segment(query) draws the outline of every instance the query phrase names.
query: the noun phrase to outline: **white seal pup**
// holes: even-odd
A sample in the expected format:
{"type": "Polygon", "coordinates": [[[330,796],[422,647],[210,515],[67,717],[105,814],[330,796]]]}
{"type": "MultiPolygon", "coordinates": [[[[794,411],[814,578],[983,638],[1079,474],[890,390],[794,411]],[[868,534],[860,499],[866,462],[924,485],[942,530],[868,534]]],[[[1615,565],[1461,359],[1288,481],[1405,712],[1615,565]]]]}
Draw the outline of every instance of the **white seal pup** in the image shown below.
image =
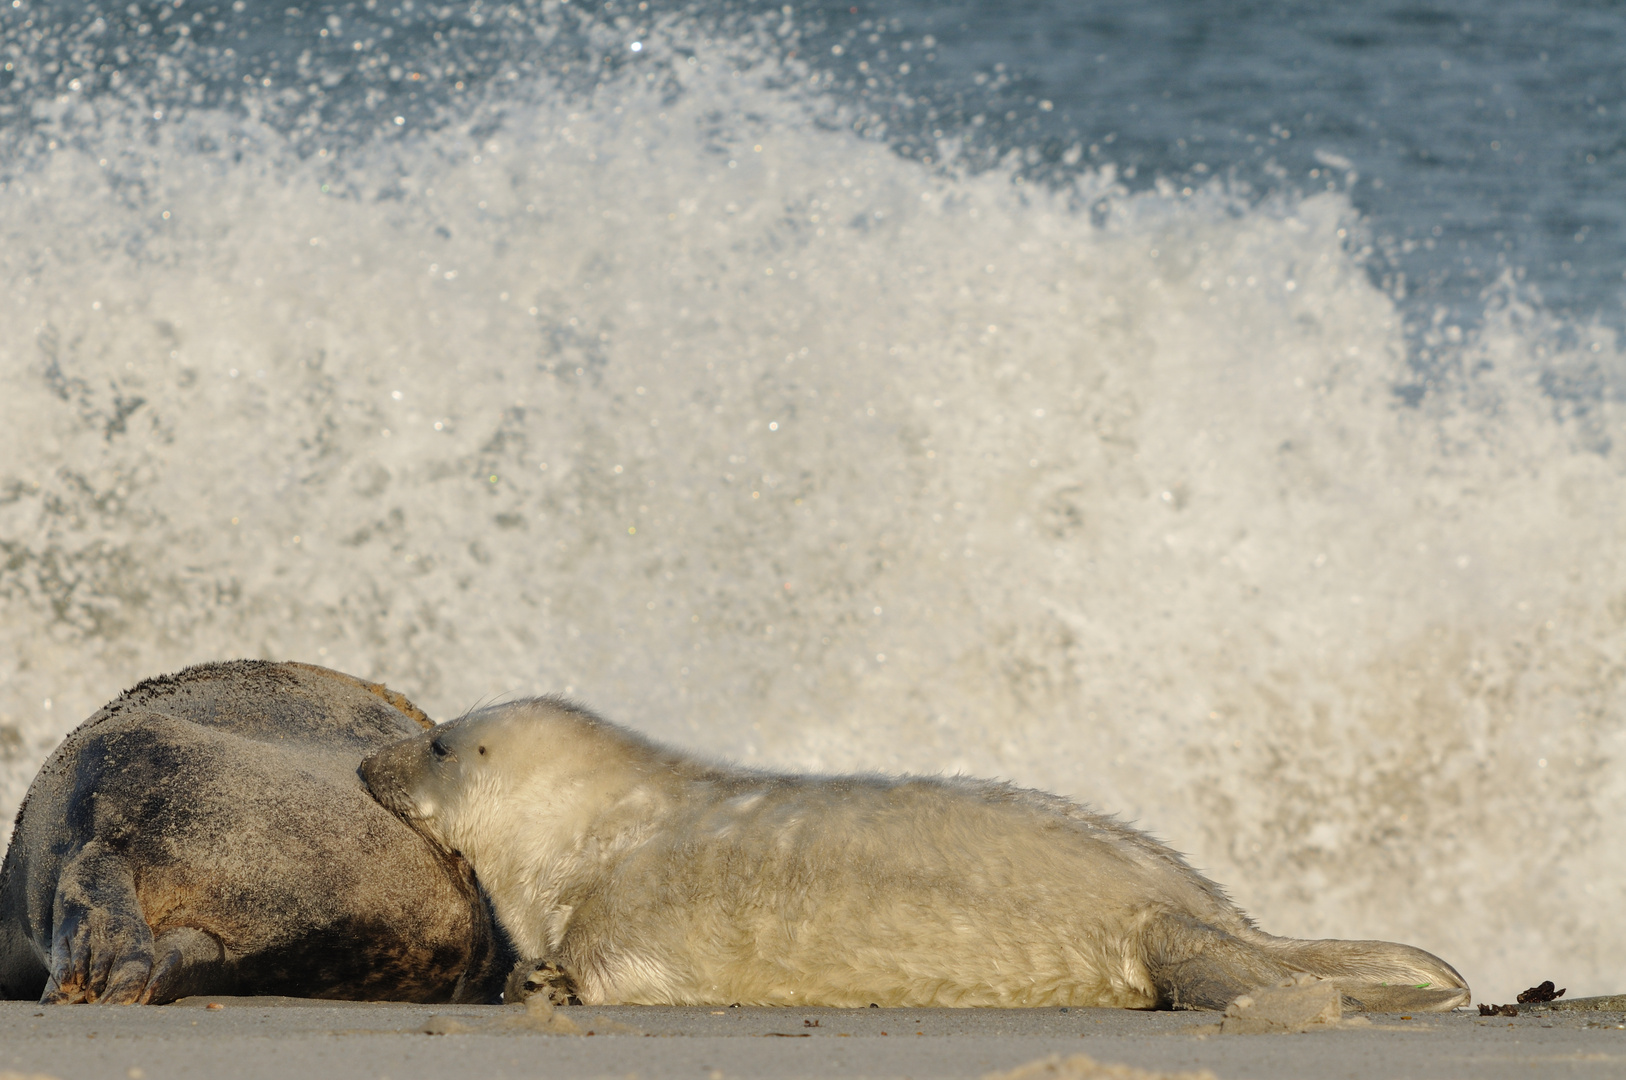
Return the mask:
{"type": "Polygon", "coordinates": [[[468,860],[520,956],[533,958],[515,973],[556,1000],[590,1004],[902,1006],[1098,1006],[1144,1008],[1220,1008],[1247,991],[1304,971],[1332,979],[1352,1006],[1377,1010],[1447,1009],[1470,1000],[1466,983],[1449,964],[1419,949],[1381,941],[1301,941],[1265,935],[1211,882],[1151,837],[1059,797],[994,781],[955,777],[783,775],[712,764],[651,742],[562,699],[542,698],[489,707],[370,754],[361,771],[375,797],[444,848],[468,860]]]}

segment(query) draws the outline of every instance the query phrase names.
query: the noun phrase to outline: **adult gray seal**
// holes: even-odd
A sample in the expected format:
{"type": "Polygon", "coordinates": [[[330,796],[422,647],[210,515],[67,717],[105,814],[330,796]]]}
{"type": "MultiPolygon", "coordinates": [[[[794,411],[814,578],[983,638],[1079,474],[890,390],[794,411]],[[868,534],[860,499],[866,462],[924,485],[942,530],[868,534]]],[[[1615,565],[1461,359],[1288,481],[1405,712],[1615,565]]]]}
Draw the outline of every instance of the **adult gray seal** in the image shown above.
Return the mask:
{"type": "Polygon", "coordinates": [[[430,1002],[493,1000],[512,961],[464,862],[426,841],[369,797],[356,772],[363,755],[432,725],[410,701],[383,686],[304,664],[236,661],[195,667],[138,684],[83,723],[52,754],[27,792],[0,874],[0,996],[47,1002],[159,1003],[192,994],[264,994],[430,1002]]]}
{"type": "Polygon", "coordinates": [[[541,698],[483,709],[371,754],[360,769],[375,796],[441,846],[468,859],[520,956],[511,989],[591,1004],[907,1006],[1098,1006],[1142,1008],[1220,1008],[1247,991],[1305,972],[1333,980],[1349,1004],[1375,1010],[1447,1009],[1470,1000],[1466,983],[1449,964],[1415,947],[1376,941],[1305,941],[1265,935],[1215,885],[1150,836],[1056,796],[971,778],[781,775],[707,763],[653,743],[561,699],[541,698]]]}

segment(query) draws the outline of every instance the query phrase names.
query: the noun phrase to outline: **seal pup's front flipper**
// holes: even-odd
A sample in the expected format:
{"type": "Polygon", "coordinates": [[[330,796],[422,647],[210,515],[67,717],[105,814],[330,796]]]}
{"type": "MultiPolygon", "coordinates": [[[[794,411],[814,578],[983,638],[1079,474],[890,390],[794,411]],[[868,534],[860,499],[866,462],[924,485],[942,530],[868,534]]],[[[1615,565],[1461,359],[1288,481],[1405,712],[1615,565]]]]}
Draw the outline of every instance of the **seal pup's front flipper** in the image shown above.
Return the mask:
{"type": "Polygon", "coordinates": [[[550,959],[537,959],[518,961],[508,978],[503,995],[504,1004],[528,1003],[532,997],[542,997],[553,1006],[581,1004],[576,981],[558,961],[550,959]]]}

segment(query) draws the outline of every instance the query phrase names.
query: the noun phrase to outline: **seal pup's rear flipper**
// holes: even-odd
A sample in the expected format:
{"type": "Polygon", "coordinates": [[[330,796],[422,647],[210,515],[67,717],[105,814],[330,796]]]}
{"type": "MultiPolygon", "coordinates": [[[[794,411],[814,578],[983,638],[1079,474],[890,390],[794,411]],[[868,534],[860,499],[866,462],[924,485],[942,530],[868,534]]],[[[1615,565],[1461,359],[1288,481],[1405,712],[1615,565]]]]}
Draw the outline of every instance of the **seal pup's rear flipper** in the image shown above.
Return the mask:
{"type": "Polygon", "coordinates": [[[1340,987],[1344,1008],[1355,1011],[1378,1012],[1444,1012],[1470,1003],[1471,993],[1467,987],[1450,988],[1381,984],[1363,984],[1351,986],[1334,979],[1340,987]]]}
{"type": "Polygon", "coordinates": [[[1235,935],[1184,915],[1165,913],[1148,920],[1143,938],[1146,968],[1157,993],[1159,1008],[1222,1009],[1238,996],[1300,972],[1328,979],[1338,988],[1346,1009],[1377,1012],[1446,1011],[1469,1002],[1472,996],[1464,979],[1450,964],[1423,950],[1386,941],[1304,940],[1274,937],[1249,929],[1235,935]]]}
{"type": "Polygon", "coordinates": [[[1263,947],[1299,968],[1332,980],[1342,993],[1345,1008],[1376,1012],[1445,1011],[1471,1002],[1471,992],[1464,978],[1446,961],[1421,949],[1393,942],[1370,940],[1298,940],[1287,938],[1267,938],[1263,947]]]}

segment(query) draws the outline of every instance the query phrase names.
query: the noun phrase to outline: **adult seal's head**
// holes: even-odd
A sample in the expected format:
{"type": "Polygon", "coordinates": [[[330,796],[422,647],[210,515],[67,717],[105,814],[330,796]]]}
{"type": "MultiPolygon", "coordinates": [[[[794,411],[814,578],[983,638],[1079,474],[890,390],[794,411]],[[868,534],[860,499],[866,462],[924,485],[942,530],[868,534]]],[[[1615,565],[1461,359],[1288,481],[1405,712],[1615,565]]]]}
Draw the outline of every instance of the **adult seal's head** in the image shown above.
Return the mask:
{"type": "Polygon", "coordinates": [[[309,665],[240,661],[197,666],[137,685],[78,727],[48,759],[23,803],[0,877],[0,994],[57,1002],[160,1002],[190,994],[278,994],[315,997],[432,1001],[493,999],[511,963],[466,863],[427,841],[370,798],[356,771],[364,755],[431,725],[410,701],[380,685],[309,665]]]}

